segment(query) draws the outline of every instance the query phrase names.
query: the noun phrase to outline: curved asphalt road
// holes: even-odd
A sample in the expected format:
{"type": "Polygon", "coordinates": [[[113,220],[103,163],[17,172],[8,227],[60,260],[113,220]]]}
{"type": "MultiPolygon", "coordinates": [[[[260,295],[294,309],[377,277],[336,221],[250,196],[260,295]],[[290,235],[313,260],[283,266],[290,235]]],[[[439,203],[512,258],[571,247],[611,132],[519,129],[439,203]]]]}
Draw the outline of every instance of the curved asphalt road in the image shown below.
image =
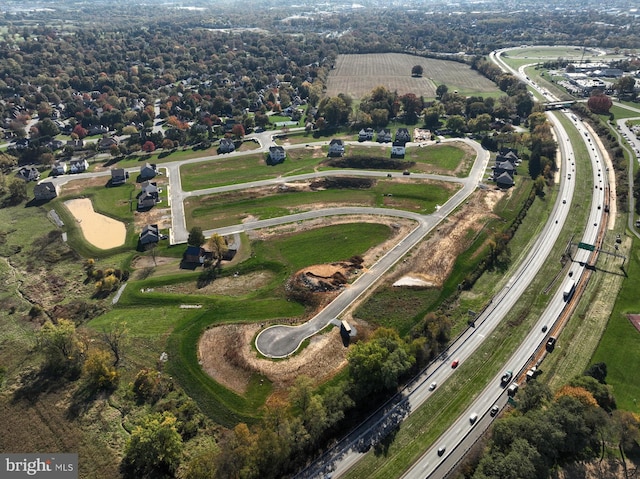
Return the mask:
{"type": "MultiPolygon", "coordinates": [[[[256,339],[256,346],[260,353],[270,358],[282,358],[291,355],[305,339],[320,331],[335,319],[354,301],[369,288],[390,268],[421,240],[444,218],[468,198],[482,179],[489,161],[489,154],[476,143],[468,141],[474,148],[477,154],[473,167],[467,179],[447,179],[460,182],[463,186],[436,213],[429,215],[418,215],[395,211],[394,216],[411,217],[419,222],[418,226],[413,230],[369,269],[318,314],[307,322],[298,326],[290,326],[280,325],[272,326],[260,332],[256,339]]],[[[356,214],[361,208],[329,209],[331,214],[356,214]],[[346,209],[345,213],[338,212],[346,209]]],[[[375,214],[388,214],[389,210],[375,209],[375,214]]],[[[276,219],[289,222],[288,217],[276,219]]],[[[248,225],[237,225],[244,228],[248,225]]],[[[416,177],[423,175],[412,175],[416,177]]]]}

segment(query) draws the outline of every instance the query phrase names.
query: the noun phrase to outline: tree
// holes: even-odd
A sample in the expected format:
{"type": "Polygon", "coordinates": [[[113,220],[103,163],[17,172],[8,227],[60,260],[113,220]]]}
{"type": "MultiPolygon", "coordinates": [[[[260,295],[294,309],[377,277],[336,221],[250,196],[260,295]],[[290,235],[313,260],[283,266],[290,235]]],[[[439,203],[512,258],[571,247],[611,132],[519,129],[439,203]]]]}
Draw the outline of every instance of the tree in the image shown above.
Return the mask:
{"type": "Polygon", "coordinates": [[[231,132],[234,138],[239,140],[243,138],[245,135],[245,130],[243,125],[239,123],[237,123],[232,126],[232,128],[231,132]]]}
{"type": "Polygon", "coordinates": [[[410,355],[408,345],[401,339],[396,331],[386,328],[379,328],[372,336],[371,341],[356,343],[349,354],[349,367],[351,376],[362,397],[366,396],[367,394],[390,390],[397,386],[400,378],[414,365],[415,358],[410,355]]]}
{"type": "Polygon", "coordinates": [[[441,84],[436,87],[436,96],[438,99],[442,99],[448,92],[448,88],[445,84],[441,84]]]}
{"type": "Polygon", "coordinates": [[[228,250],[227,244],[224,237],[214,233],[207,241],[207,247],[212,253],[213,258],[216,260],[216,267],[219,267],[222,260],[224,256],[228,250]]]}
{"type": "Polygon", "coordinates": [[[59,319],[56,325],[48,320],[44,323],[37,335],[38,342],[40,349],[45,355],[46,366],[55,371],[64,371],[71,367],[74,367],[80,364],[83,351],[82,344],[77,337],[75,324],[72,321],[64,319],[59,319]]]}
{"type": "Polygon", "coordinates": [[[170,413],[166,411],[161,414],[151,414],[143,418],[132,432],[126,447],[121,467],[124,477],[139,479],[144,478],[174,478],[181,460],[183,445],[182,439],[176,428],[176,418],[170,413]]]}
{"type": "Polygon", "coordinates": [[[608,114],[613,104],[611,98],[600,91],[594,90],[591,95],[587,102],[587,105],[590,111],[597,114],[608,114]]]}
{"type": "Polygon", "coordinates": [[[422,98],[418,97],[412,93],[407,93],[399,98],[403,108],[404,112],[405,122],[409,124],[415,124],[417,121],[418,115],[423,108],[423,103],[422,98]]]}
{"type": "Polygon", "coordinates": [[[59,127],[49,118],[45,118],[45,119],[37,123],[36,126],[38,129],[40,136],[54,137],[60,133],[59,127]]]}
{"type": "Polygon", "coordinates": [[[460,134],[463,130],[465,126],[465,120],[463,116],[459,115],[452,115],[447,119],[446,123],[446,127],[451,130],[455,134],[460,134]]]}
{"type": "Polygon", "coordinates": [[[190,230],[189,235],[187,240],[187,244],[191,246],[195,246],[200,247],[205,243],[205,238],[201,228],[196,226],[190,230]]]}
{"type": "Polygon", "coordinates": [[[149,153],[155,151],[155,144],[151,141],[147,141],[141,146],[142,151],[149,153]]]}
{"type": "Polygon", "coordinates": [[[414,77],[421,77],[424,71],[423,67],[420,65],[415,65],[412,67],[411,74],[414,77]]]}
{"type": "Polygon", "coordinates": [[[119,375],[112,363],[111,355],[106,351],[99,349],[89,350],[84,365],[84,372],[89,384],[91,388],[96,390],[105,389],[115,389],[119,378],[119,375]]]}
{"type": "Polygon", "coordinates": [[[86,137],[88,134],[88,130],[84,128],[81,124],[77,124],[74,128],[72,132],[72,133],[76,135],[78,139],[82,139],[86,137]]]}
{"type": "Polygon", "coordinates": [[[9,185],[9,202],[15,205],[27,200],[28,199],[27,192],[26,184],[23,180],[19,179],[14,179],[9,185]]]}
{"type": "Polygon", "coordinates": [[[116,367],[122,358],[124,345],[128,342],[128,337],[129,331],[125,322],[113,324],[110,329],[103,329],[101,335],[102,339],[114,355],[114,359],[113,366],[116,367]]]}

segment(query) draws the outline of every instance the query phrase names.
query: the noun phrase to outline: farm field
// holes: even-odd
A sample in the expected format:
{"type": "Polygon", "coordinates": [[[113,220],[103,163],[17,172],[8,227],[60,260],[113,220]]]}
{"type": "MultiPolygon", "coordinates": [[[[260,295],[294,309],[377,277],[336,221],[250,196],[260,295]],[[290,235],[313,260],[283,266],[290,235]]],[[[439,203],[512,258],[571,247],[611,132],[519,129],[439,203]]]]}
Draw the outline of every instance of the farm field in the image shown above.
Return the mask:
{"type": "Polygon", "coordinates": [[[381,54],[343,55],[338,56],[334,69],[330,72],[327,83],[327,96],[336,96],[341,92],[358,99],[368,94],[376,87],[381,85],[392,91],[397,91],[399,95],[411,93],[428,98],[435,98],[437,85],[446,84],[450,91],[456,90],[463,95],[475,93],[479,94],[500,92],[495,84],[475,71],[465,64],[404,54],[385,53],[381,54]],[[424,70],[423,76],[418,78],[411,76],[411,68],[416,65],[421,65],[424,70]]]}

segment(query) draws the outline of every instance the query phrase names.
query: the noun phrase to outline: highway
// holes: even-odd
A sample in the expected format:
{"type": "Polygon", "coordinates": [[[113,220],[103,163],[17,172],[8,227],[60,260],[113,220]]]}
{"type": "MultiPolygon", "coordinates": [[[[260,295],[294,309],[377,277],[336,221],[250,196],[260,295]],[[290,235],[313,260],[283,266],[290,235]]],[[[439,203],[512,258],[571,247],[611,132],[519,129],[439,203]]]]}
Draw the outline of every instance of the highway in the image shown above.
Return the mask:
{"type": "MultiPolygon", "coordinates": [[[[389,428],[396,425],[428,399],[433,392],[429,386],[433,382],[440,386],[457,371],[450,366],[453,358],[461,364],[470,358],[499,322],[506,316],[520,296],[528,287],[548,257],[572,208],[576,176],[574,155],[568,135],[555,115],[549,115],[556,133],[561,159],[561,178],[557,202],[548,221],[538,236],[529,253],[508,282],[476,320],[475,327],[469,327],[449,348],[445,354],[427,368],[424,372],[365,423],[297,476],[301,478],[323,477],[330,473],[334,479],[342,476],[362,457],[370,445],[381,439],[389,428]]],[[[444,478],[490,425],[493,419],[489,412],[495,404],[501,410],[507,402],[506,385],[501,384],[500,378],[506,369],[516,372],[514,380],[522,374],[552,334],[558,334],[555,324],[567,306],[562,291],[573,281],[579,282],[592,253],[584,249],[578,249],[567,274],[560,282],[559,287],[533,329],[507,362],[469,407],[402,477],[407,478],[444,478]],[[475,421],[469,421],[472,415],[478,415],[475,421]]],[[[604,173],[606,169],[592,133],[575,118],[567,113],[580,133],[590,153],[593,175],[594,193],[587,223],[581,242],[595,246],[603,220],[605,197],[608,192],[604,173]]],[[[542,91],[543,96],[553,102],[550,92],[542,91]]]]}
{"type": "MultiPolygon", "coordinates": [[[[414,479],[427,477],[442,478],[458,463],[475,441],[491,424],[490,408],[496,403],[501,409],[506,401],[505,389],[500,383],[501,370],[472,404],[420,459],[402,477],[408,479],[414,479]],[[481,417],[473,425],[469,420],[472,413],[481,417]],[[445,447],[445,454],[438,455],[438,449],[445,447]]],[[[578,284],[593,253],[585,249],[578,249],[566,275],[545,310],[532,330],[504,366],[504,370],[512,370],[518,372],[515,377],[521,376],[526,367],[530,367],[537,352],[543,348],[548,338],[559,333],[554,325],[567,306],[563,291],[573,280],[578,284]]],[[[575,169],[575,162],[568,135],[554,114],[548,117],[553,122],[563,160],[561,169],[562,177],[558,202],[541,236],[550,243],[555,242],[564,221],[572,208],[574,184],[576,180],[575,169]]],[[[592,166],[594,193],[587,223],[580,242],[595,246],[601,228],[606,228],[603,224],[605,197],[608,192],[604,173],[606,169],[600,153],[595,146],[596,142],[590,131],[569,112],[563,114],[572,120],[588,148],[592,166]]],[[[539,251],[538,257],[545,261],[548,255],[539,251]]],[[[549,92],[543,91],[543,96],[553,101],[549,92]]],[[[521,277],[516,273],[513,282],[521,282],[521,277]]],[[[521,72],[521,80],[527,81],[521,72]]],[[[526,282],[533,280],[532,274],[526,282]]]]}

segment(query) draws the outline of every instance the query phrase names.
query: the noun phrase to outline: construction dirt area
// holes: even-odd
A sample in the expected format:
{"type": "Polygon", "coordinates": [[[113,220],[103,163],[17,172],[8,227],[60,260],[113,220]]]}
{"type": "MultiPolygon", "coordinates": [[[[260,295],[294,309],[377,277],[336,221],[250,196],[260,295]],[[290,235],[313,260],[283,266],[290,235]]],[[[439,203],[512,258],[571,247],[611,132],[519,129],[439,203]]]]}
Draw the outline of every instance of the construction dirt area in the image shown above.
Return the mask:
{"type": "Polygon", "coordinates": [[[65,201],[64,203],[76,220],[86,240],[97,248],[104,249],[108,249],[120,246],[124,244],[126,237],[126,227],[123,223],[114,219],[98,213],[94,211],[91,200],[87,198],[81,198],[65,201]]]}
{"type": "MultiPolygon", "coordinates": [[[[258,332],[269,324],[258,324],[217,326],[207,330],[201,338],[198,350],[200,362],[204,370],[219,383],[241,395],[245,392],[253,374],[262,374],[274,384],[273,399],[283,395],[299,375],[306,375],[321,383],[339,372],[347,363],[348,346],[344,345],[337,327],[311,337],[309,343],[303,350],[286,360],[274,361],[257,357],[253,343],[258,332]]],[[[458,255],[468,247],[492,215],[495,204],[511,192],[484,188],[475,192],[461,208],[442,222],[430,236],[419,244],[380,284],[390,282],[398,287],[440,287],[451,271],[458,255]]],[[[415,224],[408,220],[364,216],[320,219],[293,226],[288,225],[250,233],[253,238],[262,239],[343,222],[358,222],[367,221],[384,222],[392,228],[393,233],[387,241],[365,253],[361,264],[355,265],[350,261],[311,266],[295,273],[288,281],[301,279],[301,284],[310,288],[313,294],[325,296],[321,304],[325,304],[340,292],[343,279],[352,282],[356,273],[369,267],[413,228],[415,224]]],[[[358,332],[358,338],[365,337],[372,328],[367,323],[352,316],[355,305],[343,316],[358,332]]],[[[256,286],[255,278],[247,278],[248,283],[244,289],[256,286]]],[[[237,295],[243,289],[242,283],[236,281],[237,295]]],[[[299,318],[298,324],[309,319],[309,315],[299,318]]],[[[359,302],[366,300],[366,294],[359,302]]]]}

